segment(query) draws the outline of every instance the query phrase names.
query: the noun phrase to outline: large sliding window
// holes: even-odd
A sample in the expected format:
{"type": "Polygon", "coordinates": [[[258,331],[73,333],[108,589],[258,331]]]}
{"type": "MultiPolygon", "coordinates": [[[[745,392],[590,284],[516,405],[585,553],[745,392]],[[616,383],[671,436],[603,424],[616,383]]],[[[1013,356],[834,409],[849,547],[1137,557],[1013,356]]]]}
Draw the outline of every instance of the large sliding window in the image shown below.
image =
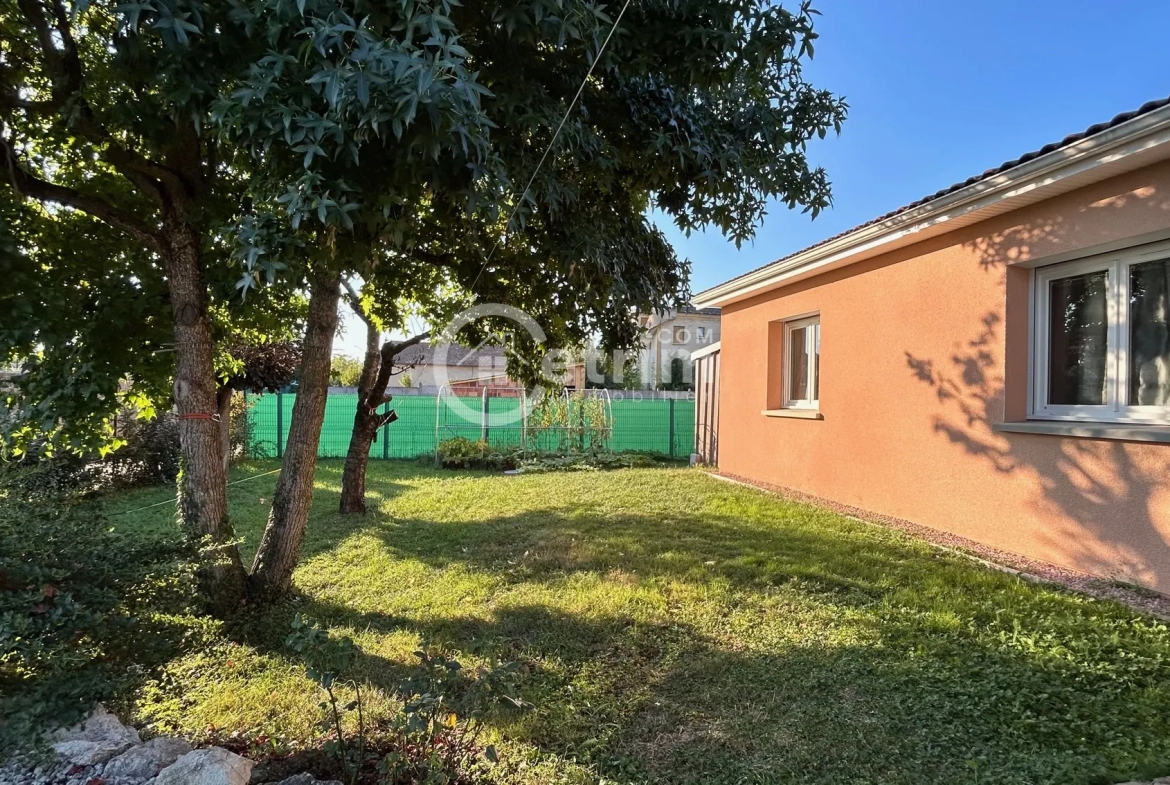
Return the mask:
{"type": "Polygon", "coordinates": [[[1108,422],[1170,422],[1170,244],[1160,244],[1036,269],[1035,342],[1033,353],[1033,417],[1108,422]]]}

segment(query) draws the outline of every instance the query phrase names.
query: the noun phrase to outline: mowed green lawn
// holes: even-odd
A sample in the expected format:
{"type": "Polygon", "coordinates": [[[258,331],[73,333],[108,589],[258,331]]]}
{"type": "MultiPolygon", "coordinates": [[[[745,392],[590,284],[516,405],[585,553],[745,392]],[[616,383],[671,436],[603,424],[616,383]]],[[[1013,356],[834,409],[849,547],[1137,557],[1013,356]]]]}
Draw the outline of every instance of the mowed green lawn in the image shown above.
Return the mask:
{"type": "MultiPolygon", "coordinates": [[[[506,476],[431,470],[412,463],[370,463],[371,515],[343,519],[336,512],[341,463],[323,462],[319,468],[313,510],[296,583],[303,596],[231,634],[215,632],[135,699],[139,721],[199,736],[210,728],[307,742],[318,734],[319,696],[283,642],[293,612],[303,613],[354,639],[362,651],[357,675],[369,684],[369,711],[391,712],[390,686],[423,639],[451,644],[469,665],[486,649],[523,662],[522,694],[535,708],[498,720],[491,729],[504,760],[496,776],[513,783],[1103,783],[1170,774],[1170,633],[1166,624],[1117,605],[1021,581],[890,531],[716,480],[695,469],[658,469],[506,476]]],[[[250,555],[266,518],[274,476],[232,486],[231,513],[250,555]]],[[[112,518],[118,527],[169,536],[174,512],[165,506],[112,518]]],[[[161,489],[124,495],[107,504],[112,513],[167,498],[161,489]]],[[[237,478],[275,468],[273,463],[239,469],[237,478]]]]}

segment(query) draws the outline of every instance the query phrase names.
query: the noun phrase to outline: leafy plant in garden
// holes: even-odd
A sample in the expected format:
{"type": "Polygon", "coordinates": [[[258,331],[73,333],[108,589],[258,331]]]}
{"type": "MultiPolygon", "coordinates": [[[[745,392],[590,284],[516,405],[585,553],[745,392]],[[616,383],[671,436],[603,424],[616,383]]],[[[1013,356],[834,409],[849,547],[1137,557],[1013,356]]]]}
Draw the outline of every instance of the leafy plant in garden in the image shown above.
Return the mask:
{"type": "Polygon", "coordinates": [[[516,467],[516,451],[496,447],[481,439],[475,440],[460,436],[442,440],[436,448],[436,457],[438,464],[444,468],[455,469],[510,469],[516,467]]]}
{"type": "Polygon", "coordinates": [[[116,532],[93,505],[82,506],[76,493],[58,475],[58,467],[48,464],[31,468],[0,464],[0,760],[15,749],[35,742],[48,728],[79,719],[97,701],[117,698],[177,652],[187,629],[183,620],[195,603],[194,566],[197,554],[178,540],[155,540],[116,532]]]}
{"type": "Polygon", "coordinates": [[[383,757],[379,769],[391,785],[403,782],[418,782],[442,785],[459,781],[461,774],[467,772],[480,757],[492,763],[498,762],[498,755],[493,745],[480,749],[478,740],[484,728],[484,721],[500,707],[526,708],[529,704],[516,697],[515,675],[519,666],[517,662],[497,663],[479,669],[469,677],[459,662],[446,649],[429,647],[425,645],[413,653],[420,661],[397,686],[397,695],[403,702],[402,711],[392,724],[401,751],[392,751],[383,757]]]}
{"type": "Polygon", "coordinates": [[[678,465],[680,461],[666,459],[659,455],[631,452],[618,453],[598,451],[592,451],[583,453],[568,452],[562,453],[528,453],[517,465],[526,473],[537,473],[555,471],[591,471],[628,468],[646,468],[656,466],[678,465]]]}
{"type": "Polygon", "coordinates": [[[339,762],[350,785],[354,785],[373,763],[383,783],[431,783],[441,785],[466,781],[464,776],[480,758],[495,763],[498,758],[493,746],[482,749],[477,744],[487,717],[500,707],[524,708],[529,705],[515,696],[517,663],[492,662],[469,676],[448,650],[424,646],[414,654],[420,660],[399,682],[394,692],[403,707],[390,723],[389,749],[376,754],[368,733],[363,707],[361,688],[357,681],[346,677],[358,652],[351,638],[331,638],[323,628],[297,614],[285,644],[303,657],[306,675],[320,686],[328,698],[319,705],[326,718],[322,728],[334,736],[325,746],[326,753],[339,762]],[[347,716],[352,714],[356,716],[356,734],[350,739],[344,730],[347,716]],[[354,699],[343,704],[337,692],[340,685],[353,690],[354,699]]]}
{"type": "Polygon", "coordinates": [[[355,699],[341,705],[336,690],[343,675],[350,668],[357,649],[350,638],[331,639],[327,632],[313,622],[305,620],[298,614],[294,619],[291,632],[285,644],[303,657],[306,676],[318,684],[328,697],[320,706],[327,718],[323,722],[323,729],[334,733],[334,739],[326,743],[325,749],[327,754],[339,761],[350,785],[355,785],[365,759],[366,735],[360,685],[355,681],[345,682],[354,690],[355,699]],[[357,734],[352,743],[348,741],[342,726],[345,715],[355,711],[357,719],[357,734]]]}
{"type": "Polygon", "coordinates": [[[604,450],[613,430],[611,411],[607,399],[597,396],[586,396],[578,391],[561,395],[545,395],[531,408],[526,421],[529,443],[537,452],[583,453],[604,450]]]}

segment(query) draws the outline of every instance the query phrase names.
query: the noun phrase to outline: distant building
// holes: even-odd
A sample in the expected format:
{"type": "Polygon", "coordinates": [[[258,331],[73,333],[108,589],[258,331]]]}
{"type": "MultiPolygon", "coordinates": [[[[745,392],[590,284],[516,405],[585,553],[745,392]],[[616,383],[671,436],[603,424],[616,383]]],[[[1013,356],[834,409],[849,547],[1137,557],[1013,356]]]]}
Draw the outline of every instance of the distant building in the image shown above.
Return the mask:
{"type": "Polygon", "coordinates": [[[656,389],[684,386],[693,383],[691,354],[720,340],[720,308],[697,308],[685,306],[662,314],[639,315],[639,322],[644,330],[643,345],[638,357],[638,366],[643,388],[656,389]]]}
{"type": "Polygon", "coordinates": [[[507,377],[507,362],[503,346],[496,344],[487,344],[474,348],[456,344],[438,346],[424,342],[403,351],[395,360],[395,367],[406,367],[405,371],[392,377],[391,386],[402,387],[404,379],[408,379],[411,387],[421,387],[428,388],[449,385],[458,392],[473,394],[484,387],[501,388],[519,388],[524,386],[507,377]]]}

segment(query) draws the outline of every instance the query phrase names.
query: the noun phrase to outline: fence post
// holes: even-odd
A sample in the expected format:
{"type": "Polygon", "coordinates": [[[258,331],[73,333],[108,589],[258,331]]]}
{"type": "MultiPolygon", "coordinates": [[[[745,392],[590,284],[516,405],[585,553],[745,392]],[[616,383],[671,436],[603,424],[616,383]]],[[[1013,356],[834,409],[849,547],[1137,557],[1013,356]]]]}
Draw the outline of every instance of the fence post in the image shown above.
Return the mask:
{"type": "MultiPolygon", "coordinates": [[[[383,459],[389,459],[389,421],[383,425],[382,444],[382,455],[383,459]]],[[[388,410],[390,404],[385,404],[383,414],[388,413],[384,410],[388,410]]]]}
{"type": "Polygon", "coordinates": [[[671,458],[675,457],[675,397],[668,398],[669,426],[668,432],[669,444],[669,455],[671,458]]]}
{"type": "Polygon", "coordinates": [[[282,452],[283,446],[282,442],[283,438],[283,414],[282,393],[277,391],[276,414],[276,456],[278,459],[282,457],[282,452]]]}
{"type": "Polygon", "coordinates": [[[486,444],[489,440],[489,401],[486,389],[482,396],[482,412],[481,417],[482,441],[486,444]]]}

